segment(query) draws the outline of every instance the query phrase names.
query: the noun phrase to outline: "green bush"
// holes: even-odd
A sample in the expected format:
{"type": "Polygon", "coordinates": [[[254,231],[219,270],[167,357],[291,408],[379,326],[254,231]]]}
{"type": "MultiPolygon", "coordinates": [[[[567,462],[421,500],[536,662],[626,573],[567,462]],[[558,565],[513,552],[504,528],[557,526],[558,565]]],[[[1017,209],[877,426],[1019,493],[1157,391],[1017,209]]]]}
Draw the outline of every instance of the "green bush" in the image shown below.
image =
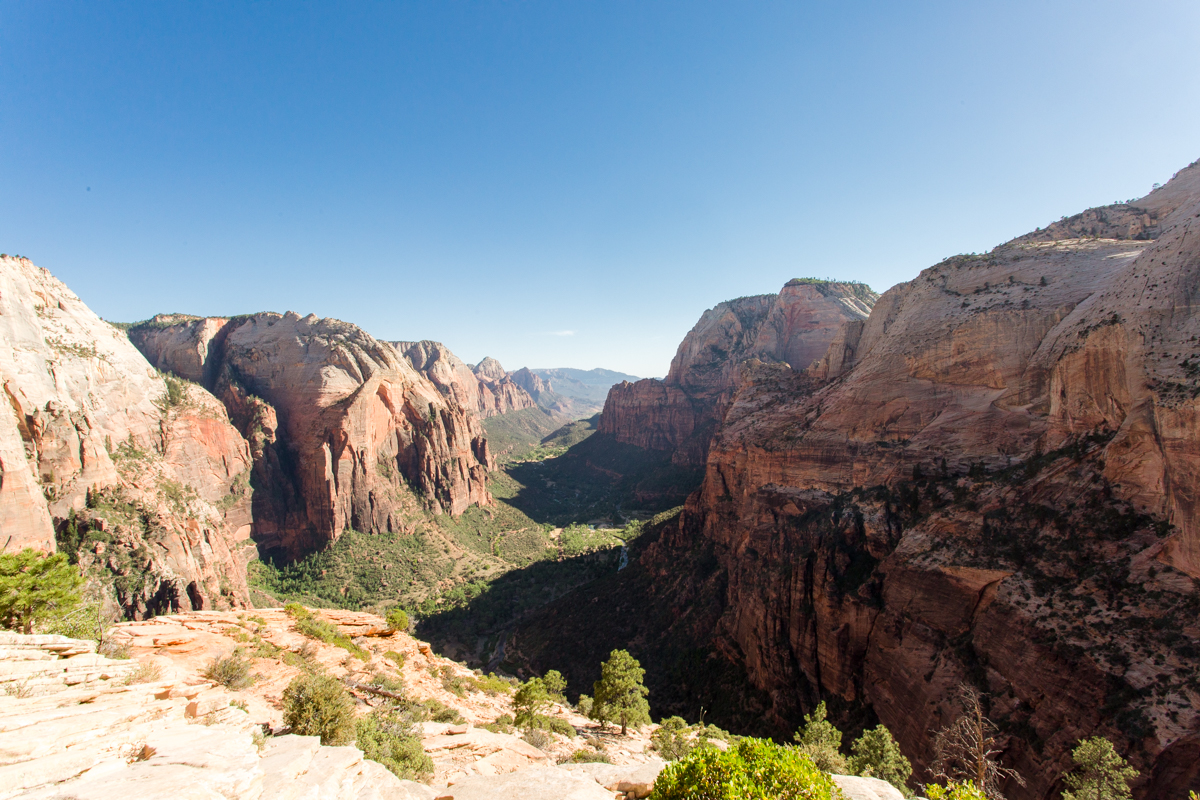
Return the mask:
{"type": "Polygon", "coordinates": [[[580,749],[572,753],[569,760],[573,763],[612,763],[608,754],[602,750],[580,749]]]}
{"type": "Polygon", "coordinates": [[[429,715],[430,720],[436,722],[443,722],[455,724],[463,724],[466,720],[458,709],[448,706],[435,699],[426,700],[423,704],[429,715]]]}
{"type": "Polygon", "coordinates": [[[357,645],[347,636],[338,631],[335,625],[319,618],[308,609],[297,603],[289,603],[284,606],[284,611],[293,617],[298,632],[307,637],[340,647],[346,650],[363,661],[370,661],[370,653],[357,645]]]}
{"type": "Polygon", "coordinates": [[[283,695],[284,713],[283,718],[284,724],[292,728],[292,732],[300,735],[319,736],[323,745],[341,745],[351,743],[355,734],[354,707],[353,700],[341,682],[329,676],[317,674],[301,674],[291,681],[283,695]]]}
{"type": "Polygon", "coordinates": [[[408,613],[403,609],[398,607],[390,610],[387,615],[386,620],[389,629],[396,631],[407,631],[410,623],[408,613]]]}
{"type": "Polygon", "coordinates": [[[253,663],[241,653],[241,649],[236,649],[228,656],[212,659],[202,673],[205,677],[233,691],[239,691],[253,685],[254,679],[250,672],[253,663]]]}
{"type": "Polygon", "coordinates": [[[833,724],[827,721],[826,703],[822,700],[812,714],[804,716],[805,725],[795,733],[794,738],[800,750],[806,755],[810,757],[818,768],[826,772],[844,774],[848,768],[846,759],[840,752],[842,734],[833,724]]]}
{"type": "Polygon", "coordinates": [[[426,779],[432,776],[434,769],[433,761],[424,751],[412,717],[394,704],[388,703],[357,719],[355,742],[357,747],[363,751],[365,757],[383,765],[401,779],[414,780],[426,779]]]}
{"type": "Polygon", "coordinates": [[[46,554],[27,548],[15,554],[0,554],[0,622],[7,628],[31,634],[34,625],[49,619],[66,615],[79,604],[83,579],[77,567],[70,565],[67,555],[60,553],[46,554]]]}
{"type": "Polygon", "coordinates": [[[401,668],[404,666],[406,659],[404,654],[394,651],[388,650],[383,655],[384,658],[391,661],[397,665],[397,668],[401,668]]]}
{"type": "Polygon", "coordinates": [[[777,745],[768,740],[745,738],[729,751],[723,752],[711,746],[697,748],[684,759],[666,765],[656,780],[650,800],[740,800],[744,798],[759,798],[763,800],[835,800],[842,796],[831,778],[796,748],[777,745]]]}
{"type": "Polygon", "coordinates": [[[690,729],[685,720],[677,715],[662,720],[660,727],[651,734],[651,743],[665,761],[677,761],[687,756],[695,746],[689,739],[690,729]]]}
{"type": "Polygon", "coordinates": [[[907,781],[913,772],[911,764],[901,751],[898,744],[885,725],[880,724],[874,728],[866,731],[851,745],[852,755],[849,760],[850,771],[856,775],[881,779],[890,783],[903,793],[908,793],[907,781]]]}
{"type": "Polygon", "coordinates": [[[508,734],[513,732],[514,728],[514,718],[510,715],[506,714],[499,717],[491,723],[483,724],[482,727],[494,733],[503,733],[508,734]]]}
{"type": "Polygon", "coordinates": [[[947,786],[927,785],[925,791],[928,800],[988,800],[987,796],[972,783],[966,782],[959,783],[951,782],[947,786]]]}

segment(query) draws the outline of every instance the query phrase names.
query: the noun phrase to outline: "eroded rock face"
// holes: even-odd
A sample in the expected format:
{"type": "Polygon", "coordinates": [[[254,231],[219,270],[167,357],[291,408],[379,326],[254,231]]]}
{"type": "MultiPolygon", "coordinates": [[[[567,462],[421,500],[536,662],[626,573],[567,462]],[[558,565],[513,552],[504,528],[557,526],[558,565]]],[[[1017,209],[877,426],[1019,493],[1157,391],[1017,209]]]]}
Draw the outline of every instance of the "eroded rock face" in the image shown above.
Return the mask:
{"type": "Polygon", "coordinates": [[[426,340],[418,342],[392,342],[414,368],[432,382],[444,396],[454,399],[462,408],[472,411],[481,419],[536,406],[534,398],[512,380],[495,359],[487,358],[474,370],[463,362],[441,343],[426,340]]]}
{"type": "Polygon", "coordinates": [[[351,323],[289,314],[264,313],[227,320],[158,318],[130,331],[130,339],[163,368],[180,364],[206,379],[252,447],[256,476],[254,537],[262,550],[292,559],[325,546],[348,527],[367,532],[410,530],[419,502],[414,490],[437,512],[461,513],[468,505],[490,503],[484,480],[491,461],[477,417],[419,373],[392,345],[376,340],[351,323]]]}
{"type": "Polygon", "coordinates": [[[70,548],[89,547],[77,557],[116,575],[118,602],[132,616],[175,610],[249,605],[244,576],[252,511],[247,490],[251,453],[219,402],[201,387],[175,382],[169,386],[119,330],[100,319],[61,282],[26,259],[0,258],[0,379],[5,389],[4,420],[0,420],[0,523],[5,551],[29,547],[56,550],[56,530],[70,548]]]}
{"type": "Polygon", "coordinates": [[[865,703],[894,732],[919,768],[930,764],[933,733],[954,717],[954,688],[972,682],[990,695],[991,713],[1009,737],[1006,758],[1030,783],[1004,789],[1013,798],[1049,798],[1078,738],[1106,735],[1143,771],[1139,797],[1184,796],[1200,779],[1185,755],[1200,729],[1200,630],[1193,623],[1200,606],[1200,528],[1196,517],[1200,323],[1195,297],[1200,267],[1200,167],[1193,166],[1137,205],[1147,219],[1129,221],[1122,209],[1080,215],[1087,220],[1118,219],[1121,239],[1053,238],[1055,229],[1013,241],[985,255],[950,259],[882,295],[866,322],[849,325],[803,377],[772,364],[750,364],[711,447],[704,486],[689,502],[681,523],[682,542],[702,537],[715,545],[728,581],[718,638],[742,658],[753,683],[770,694],[782,724],[797,719],[802,692],[865,703]]]}
{"type": "Polygon", "coordinates": [[[618,384],[610,390],[598,431],[614,435],[619,441],[649,449],[674,451],[676,463],[698,465],[704,462],[709,440],[723,415],[738,384],[741,363],[750,358],[786,363],[800,371],[822,357],[846,324],[865,320],[878,296],[864,285],[813,281],[792,280],[776,295],[753,296],[723,303],[705,312],[680,346],[665,380],[648,379],[618,384]]]}

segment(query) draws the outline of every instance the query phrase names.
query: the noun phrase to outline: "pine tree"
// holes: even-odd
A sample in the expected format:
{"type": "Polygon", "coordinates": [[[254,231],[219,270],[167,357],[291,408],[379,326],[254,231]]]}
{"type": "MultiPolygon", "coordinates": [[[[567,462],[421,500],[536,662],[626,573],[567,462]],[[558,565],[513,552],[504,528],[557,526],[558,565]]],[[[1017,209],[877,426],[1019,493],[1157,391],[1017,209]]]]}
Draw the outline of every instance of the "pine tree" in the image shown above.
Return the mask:
{"type": "Polygon", "coordinates": [[[840,752],[842,733],[831,723],[827,721],[827,710],[825,702],[821,701],[812,713],[804,717],[804,726],[797,730],[794,736],[800,750],[811,758],[815,765],[823,771],[833,773],[845,773],[847,769],[846,759],[840,752]]]}
{"type": "Polygon", "coordinates": [[[1128,782],[1138,776],[1138,771],[1130,766],[1114,749],[1110,741],[1104,737],[1096,736],[1079,742],[1072,754],[1077,769],[1064,775],[1064,780],[1072,790],[1063,793],[1064,800],[1129,800],[1131,796],[1128,782]]]}
{"type": "Polygon", "coordinates": [[[637,660],[624,650],[613,650],[608,660],[602,664],[602,675],[600,680],[594,683],[593,702],[590,717],[605,726],[609,720],[620,722],[623,736],[627,734],[627,727],[650,724],[649,707],[646,697],[649,690],[642,684],[645,671],[637,660]]]}
{"type": "Polygon", "coordinates": [[[14,554],[0,554],[0,621],[5,627],[21,631],[27,634],[32,633],[34,624],[50,616],[64,614],[80,602],[80,590],[84,581],[77,568],[72,566],[64,553],[45,554],[28,548],[14,554]]]}
{"type": "Polygon", "coordinates": [[[903,793],[908,794],[906,783],[912,773],[911,763],[903,754],[891,733],[884,725],[880,725],[867,731],[851,745],[852,755],[849,760],[850,771],[857,775],[877,778],[889,782],[903,793]]]}
{"type": "Polygon", "coordinates": [[[513,705],[515,719],[514,724],[519,727],[528,729],[538,727],[538,718],[542,715],[542,711],[548,708],[551,702],[551,698],[543,678],[533,677],[519,686],[514,696],[513,705]]]}

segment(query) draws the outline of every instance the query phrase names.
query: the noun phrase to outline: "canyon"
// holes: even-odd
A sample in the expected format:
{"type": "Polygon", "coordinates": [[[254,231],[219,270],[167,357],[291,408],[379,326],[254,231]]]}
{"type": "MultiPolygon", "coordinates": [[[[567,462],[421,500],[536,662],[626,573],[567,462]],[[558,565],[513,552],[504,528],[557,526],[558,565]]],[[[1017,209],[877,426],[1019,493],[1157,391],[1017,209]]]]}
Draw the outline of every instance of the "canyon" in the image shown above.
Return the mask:
{"type": "Polygon", "coordinates": [[[826,332],[826,352],[809,362],[724,344],[742,341],[739,302],[761,318],[766,300],[735,301],[707,312],[680,348],[667,381],[614,387],[599,427],[644,448],[675,449],[677,459],[706,457],[703,483],[676,516],[655,523],[632,550],[629,568],[561,599],[516,627],[509,643],[513,663],[559,668],[586,686],[594,653],[620,641],[645,662],[662,710],[699,713],[786,738],[818,700],[827,699],[844,728],[886,723],[926,781],[934,733],[954,718],[953,695],[962,682],[981,689],[1003,734],[1004,760],[1028,781],[1003,786],[1008,798],[1055,798],[1078,738],[1108,736],[1139,770],[1138,798],[1181,797],[1200,787],[1200,526],[1197,517],[1197,399],[1200,395],[1200,317],[1195,310],[1200,251],[1200,166],[1194,164],[1142,199],[1078,214],[981,254],[949,258],[879,296],[868,314],[826,332]],[[719,419],[705,435],[694,397],[704,397],[719,419]],[[703,350],[701,377],[702,396],[683,377],[703,350]],[[605,620],[596,624],[595,603],[606,603],[605,620]],[[593,638],[577,648],[590,618],[593,638]]]}
{"type": "MultiPolygon", "coordinates": [[[[627,647],[645,666],[656,718],[675,713],[785,740],[820,700],[847,732],[883,722],[927,781],[935,732],[953,719],[958,686],[978,687],[1000,729],[1004,762],[1026,778],[1003,786],[1012,800],[1056,798],[1076,740],[1103,734],[1138,768],[1137,798],[1180,797],[1200,787],[1200,319],[1200,166],[1193,164],[1144,198],[1082,212],[982,253],[949,258],[879,295],[857,283],[792,279],[777,294],[734,299],[706,311],[682,341],[666,377],[613,384],[597,421],[576,424],[568,444],[502,471],[489,433],[539,414],[559,425],[589,408],[608,371],[506,369],[490,357],[471,367],[435,340],[382,342],[351,323],[289,312],[223,317],[162,315],[128,327],[105,323],[62,283],[24,258],[0,257],[0,378],[7,403],[0,424],[0,523],[5,549],[61,550],[110,589],[109,610],[135,622],[170,615],[188,631],[238,623],[237,610],[274,602],[250,593],[247,572],[264,563],[296,564],[353,539],[358,578],[388,589],[370,602],[400,603],[392,560],[463,562],[431,577],[427,625],[452,612],[463,652],[519,675],[561,669],[575,694],[588,689],[609,650],[627,647]],[[630,526],[641,535],[570,553],[560,538],[572,522],[630,526]],[[482,596],[504,570],[513,612],[472,604],[463,586],[482,596]]],[[[323,599],[357,609],[367,603],[346,578],[323,599]]]]}

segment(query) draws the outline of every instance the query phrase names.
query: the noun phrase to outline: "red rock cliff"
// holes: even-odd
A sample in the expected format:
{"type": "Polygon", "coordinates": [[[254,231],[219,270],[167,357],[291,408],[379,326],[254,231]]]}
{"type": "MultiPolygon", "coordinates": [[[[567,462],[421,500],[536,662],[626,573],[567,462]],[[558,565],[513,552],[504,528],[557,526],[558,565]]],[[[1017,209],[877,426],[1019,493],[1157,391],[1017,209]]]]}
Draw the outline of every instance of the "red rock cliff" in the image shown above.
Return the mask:
{"type": "Polygon", "coordinates": [[[418,342],[392,342],[415,369],[431,381],[445,396],[453,398],[462,408],[472,411],[481,419],[536,406],[535,399],[511,379],[495,359],[486,358],[475,371],[463,362],[441,343],[426,340],[418,342]]]}
{"type": "Polygon", "coordinates": [[[893,730],[919,767],[930,763],[932,733],[951,718],[954,687],[965,680],[983,688],[1008,739],[1005,759],[1025,775],[1029,787],[1006,786],[1011,798],[1053,798],[1077,738],[1107,735],[1143,770],[1139,797],[1181,797],[1200,786],[1196,760],[1200,735],[1200,608],[1199,431],[1200,338],[1200,167],[1194,166],[1134,205],[1092,211],[979,256],[951,258],[881,296],[865,324],[848,326],[806,376],[768,364],[749,365],[709,453],[704,484],[689,502],[673,546],[693,547],[696,536],[712,543],[729,578],[716,642],[744,663],[753,683],[771,696],[780,720],[795,721],[804,692],[864,703],[893,730]]]}
{"type": "Polygon", "coordinates": [[[186,365],[195,375],[214,376],[211,384],[251,443],[260,487],[255,493],[255,538],[263,550],[293,558],[326,546],[348,527],[366,532],[409,530],[414,504],[411,487],[437,512],[461,513],[469,505],[491,502],[484,482],[491,458],[477,418],[418,372],[392,345],[376,340],[352,324],[290,313],[284,315],[265,313],[229,320],[160,318],[130,331],[130,338],[155,362],[164,366],[186,365]]]}
{"type": "Polygon", "coordinates": [[[649,449],[674,451],[674,459],[681,464],[703,464],[709,441],[736,387],[741,363],[750,358],[785,363],[802,370],[824,355],[845,324],[865,319],[878,296],[863,285],[815,281],[792,280],[776,295],[753,296],[723,303],[707,311],[681,343],[666,379],[619,383],[610,390],[598,431],[614,435],[618,441],[649,449]]]}
{"type": "Polygon", "coordinates": [[[231,424],[221,404],[200,386],[165,381],[117,329],[100,319],[61,282],[26,259],[0,258],[0,378],[5,390],[4,416],[0,420],[0,527],[5,551],[31,547],[53,552],[57,535],[77,558],[117,577],[117,602],[132,616],[176,610],[249,605],[244,568],[251,555],[251,505],[247,487],[251,463],[248,445],[231,424]]]}

